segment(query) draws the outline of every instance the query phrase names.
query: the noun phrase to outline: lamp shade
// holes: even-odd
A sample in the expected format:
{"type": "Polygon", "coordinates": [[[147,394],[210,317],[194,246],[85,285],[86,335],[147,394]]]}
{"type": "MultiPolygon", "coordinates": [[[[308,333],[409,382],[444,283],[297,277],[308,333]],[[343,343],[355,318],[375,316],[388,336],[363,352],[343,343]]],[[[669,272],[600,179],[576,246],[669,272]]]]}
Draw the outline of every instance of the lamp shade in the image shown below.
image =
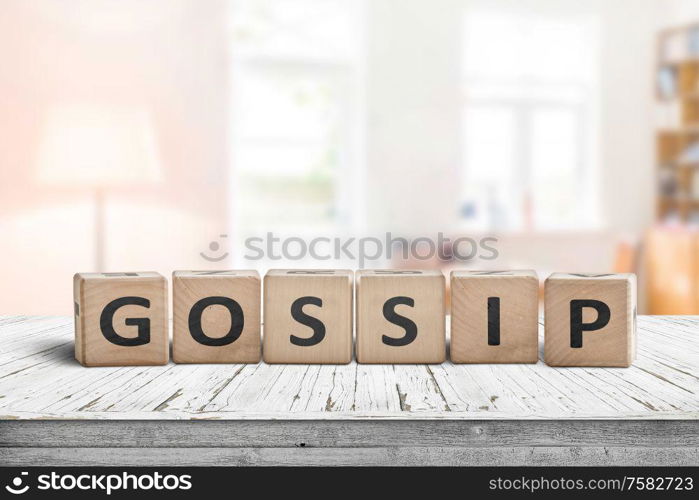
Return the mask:
{"type": "Polygon", "coordinates": [[[71,185],[104,187],[158,182],[161,178],[161,173],[150,113],[140,108],[116,107],[88,105],[61,105],[49,109],[42,130],[38,153],[37,177],[39,182],[54,185],[71,185]]]}

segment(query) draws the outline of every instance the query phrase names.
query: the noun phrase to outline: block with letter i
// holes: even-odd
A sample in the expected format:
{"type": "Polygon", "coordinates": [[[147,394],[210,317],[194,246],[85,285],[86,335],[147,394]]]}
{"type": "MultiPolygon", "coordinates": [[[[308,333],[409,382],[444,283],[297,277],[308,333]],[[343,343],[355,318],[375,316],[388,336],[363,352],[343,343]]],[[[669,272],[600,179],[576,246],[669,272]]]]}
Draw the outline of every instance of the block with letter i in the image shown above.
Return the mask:
{"type": "Polygon", "coordinates": [[[260,312],[261,284],[259,274],[255,271],[234,270],[220,271],[173,271],[173,361],[177,363],[258,363],[261,357],[260,312]]]}
{"type": "Polygon", "coordinates": [[[268,363],[348,364],[352,357],[352,311],[354,274],[348,270],[269,270],[264,279],[263,359],[268,363]]]}
{"type": "Polygon", "coordinates": [[[154,272],[126,272],[122,273],[78,273],[74,277],[75,357],[83,366],[158,365],[168,364],[169,355],[167,300],[167,282],[163,276],[154,272]]]}
{"type": "Polygon", "coordinates": [[[534,271],[474,271],[458,270],[451,273],[451,333],[450,356],[453,363],[536,363],[538,359],[538,306],[539,284],[538,277],[534,271]]]}
{"type": "Polygon", "coordinates": [[[446,357],[445,320],[445,280],[442,272],[422,270],[362,270],[357,273],[356,293],[357,297],[357,336],[356,343],[357,361],[361,363],[442,363],[446,357]]]}
{"type": "Polygon", "coordinates": [[[629,367],[636,356],[636,277],[632,274],[575,274],[555,273],[545,281],[545,362],[552,366],[629,367]]]}

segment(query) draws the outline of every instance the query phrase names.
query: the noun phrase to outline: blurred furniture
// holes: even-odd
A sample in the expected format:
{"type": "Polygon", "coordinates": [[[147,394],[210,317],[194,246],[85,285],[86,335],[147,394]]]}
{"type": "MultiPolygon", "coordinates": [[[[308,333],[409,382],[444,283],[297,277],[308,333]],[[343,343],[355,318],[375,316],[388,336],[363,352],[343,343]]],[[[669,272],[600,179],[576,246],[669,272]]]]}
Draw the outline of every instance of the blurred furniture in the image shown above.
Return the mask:
{"type": "Polygon", "coordinates": [[[656,84],[658,103],[658,129],[656,137],[657,165],[657,201],[656,210],[658,220],[668,223],[678,224],[689,223],[699,224],[699,122],[699,23],[661,31],[658,41],[658,62],[656,84]]]}
{"type": "Polygon", "coordinates": [[[687,227],[654,227],[647,232],[644,243],[644,263],[647,311],[651,314],[699,314],[699,230],[687,227]]]}
{"type": "Polygon", "coordinates": [[[699,314],[699,157],[699,23],[664,30],[659,34],[658,43],[657,91],[659,127],[656,138],[657,186],[656,216],[659,224],[648,231],[645,237],[643,265],[647,311],[652,314],[699,314]]]}
{"type": "Polygon", "coordinates": [[[638,266],[638,244],[623,240],[617,243],[615,253],[613,269],[613,272],[618,273],[636,273],[639,271],[638,266]]]}
{"type": "Polygon", "coordinates": [[[699,318],[638,316],[638,358],[629,369],[588,368],[560,370],[540,363],[516,365],[359,365],[355,362],[345,365],[175,365],[144,367],[131,370],[118,367],[84,369],[73,358],[73,317],[0,317],[0,336],[8,347],[0,351],[0,463],[6,466],[105,466],[131,463],[144,466],[191,465],[412,465],[453,466],[484,465],[535,466],[556,465],[679,466],[696,464],[699,447],[696,424],[699,414],[699,381],[693,374],[699,354],[699,318]]]}
{"type": "Polygon", "coordinates": [[[40,183],[71,189],[90,189],[94,194],[94,238],[95,244],[94,271],[103,271],[105,263],[105,231],[106,225],[105,202],[105,190],[119,186],[131,186],[147,184],[161,180],[161,173],[150,114],[145,109],[94,105],[75,104],[57,106],[49,110],[44,124],[39,149],[37,178],[40,183]]]}

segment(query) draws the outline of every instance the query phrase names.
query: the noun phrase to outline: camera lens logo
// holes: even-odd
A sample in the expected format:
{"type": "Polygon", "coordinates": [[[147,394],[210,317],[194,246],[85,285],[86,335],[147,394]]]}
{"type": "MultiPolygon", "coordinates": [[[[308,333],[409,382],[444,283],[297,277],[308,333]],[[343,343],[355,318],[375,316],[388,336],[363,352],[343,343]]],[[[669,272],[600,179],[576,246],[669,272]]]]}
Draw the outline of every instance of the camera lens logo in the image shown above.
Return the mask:
{"type": "Polygon", "coordinates": [[[7,491],[13,494],[17,495],[25,493],[29,488],[29,484],[22,487],[23,481],[23,476],[27,476],[29,472],[21,472],[21,475],[13,478],[11,485],[6,485],[5,487],[7,491]]]}
{"type": "MultiPolygon", "coordinates": [[[[203,252],[200,252],[200,256],[206,260],[210,262],[220,262],[228,257],[229,253],[224,251],[221,255],[209,255],[203,252]]],[[[217,241],[211,241],[209,244],[209,250],[214,253],[218,252],[222,245],[217,241]]],[[[228,234],[221,234],[219,238],[227,238],[228,234]]]]}

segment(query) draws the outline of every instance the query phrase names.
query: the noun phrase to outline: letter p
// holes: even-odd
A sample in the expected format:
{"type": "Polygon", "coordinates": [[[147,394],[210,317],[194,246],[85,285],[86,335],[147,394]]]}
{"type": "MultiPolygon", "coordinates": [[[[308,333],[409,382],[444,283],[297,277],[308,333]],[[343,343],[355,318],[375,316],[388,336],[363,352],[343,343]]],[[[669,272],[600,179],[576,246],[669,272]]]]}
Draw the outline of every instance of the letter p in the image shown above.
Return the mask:
{"type": "Polygon", "coordinates": [[[610,322],[610,310],[608,305],[602,301],[589,299],[580,299],[578,300],[571,300],[570,305],[570,344],[571,348],[582,348],[583,344],[583,332],[599,330],[605,327],[610,322]],[[595,309],[597,313],[597,317],[595,321],[588,323],[583,323],[583,309],[587,307],[595,309]]]}

